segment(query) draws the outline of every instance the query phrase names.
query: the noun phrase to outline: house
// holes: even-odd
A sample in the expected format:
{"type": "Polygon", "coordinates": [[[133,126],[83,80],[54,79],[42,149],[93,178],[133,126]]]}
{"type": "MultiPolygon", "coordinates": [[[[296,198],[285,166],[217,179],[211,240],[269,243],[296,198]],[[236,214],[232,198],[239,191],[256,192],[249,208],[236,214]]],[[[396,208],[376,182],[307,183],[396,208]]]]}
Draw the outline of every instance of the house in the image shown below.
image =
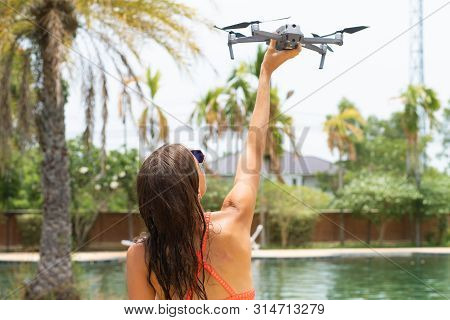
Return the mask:
{"type": "MultiPolygon", "coordinates": [[[[281,174],[286,184],[293,185],[301,185],[313,187],[317,187],[318,183],[316,175],[319,173],[329,174],[331,175],[337,172],[337,167],[332,162],[313,156],[302,156],[298,157],[292,152],[285,151],[281,159],[280,167],[281,169],[281,174]]],[[[235,174],[237,163],[240,153],[236,153],[232,154],[229,154],[208,162],[208,167],[215,173],[223,177],[233,178],[235,174]]],[[[275,178],[274,173],[268,174],[268,164],[265,160],[262,170],[262,175],[266,177],[275,178]]]]}

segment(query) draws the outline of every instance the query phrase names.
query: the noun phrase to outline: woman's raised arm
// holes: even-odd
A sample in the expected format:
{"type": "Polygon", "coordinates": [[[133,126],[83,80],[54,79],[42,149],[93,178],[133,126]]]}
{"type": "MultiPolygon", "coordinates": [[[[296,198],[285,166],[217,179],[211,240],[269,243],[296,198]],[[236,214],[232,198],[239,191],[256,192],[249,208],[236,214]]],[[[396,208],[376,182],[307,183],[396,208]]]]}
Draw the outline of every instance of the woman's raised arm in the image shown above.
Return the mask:
{"type": "Polygon", "coordinates": [[[297,49],[282,51],[275,50],[275,41],[272,40],[265,55],[261,68],[258,88],[254,110],[250,122],[245,145],[239,159],[233,188],[225,199],[222,208],[223,211],[228,211],[235,216],[237,222],[250,231],[256,199],[260,177],[263,156],[269,122],[270,110],[270,79],[273,71],[286,61],[298,55],[301,50],[300,45],[297,49]]]}

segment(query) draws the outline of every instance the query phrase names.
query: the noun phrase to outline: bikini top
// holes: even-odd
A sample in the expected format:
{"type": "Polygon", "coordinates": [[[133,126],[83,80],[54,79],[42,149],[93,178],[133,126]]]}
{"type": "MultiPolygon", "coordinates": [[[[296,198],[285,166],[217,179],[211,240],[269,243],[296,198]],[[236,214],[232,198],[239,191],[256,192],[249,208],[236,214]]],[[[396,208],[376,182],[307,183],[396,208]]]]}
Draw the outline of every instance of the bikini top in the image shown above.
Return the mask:
{"type": "MultiPolygon", "coordinates": [[[[209,231],[210,214],[208,211],[205,215],[205,219],[207,227],[205,235],[202,243],[201,252],[199,251],[197,252],[198,266],[198,270],[197,277],[200,273],[202,268],[207,272],[227,291],[228,295],[224,300],[251,300],[255,299],[255,290],[253,289],[240,293],[236,293],[232,287],[217,273],[211,264],[206,261],[206,247],[209,231]],[[202,258],[202,252],[203,254],[203,261],[202,258]]],[[[186,296],[185,300],[192,300],[193,293],[192,290],[189,290],[186,296]]]]}

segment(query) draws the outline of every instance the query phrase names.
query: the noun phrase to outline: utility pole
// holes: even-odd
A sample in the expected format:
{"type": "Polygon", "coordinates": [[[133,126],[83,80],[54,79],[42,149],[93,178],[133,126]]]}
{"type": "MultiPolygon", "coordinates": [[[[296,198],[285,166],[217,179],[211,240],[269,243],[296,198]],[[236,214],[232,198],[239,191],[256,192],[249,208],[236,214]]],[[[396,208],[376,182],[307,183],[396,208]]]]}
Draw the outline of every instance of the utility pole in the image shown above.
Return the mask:
{"type": "MultiPolygon", "coordinates": [[[[411,7],[410,18],[411,25],[417,24],[411,31],[410,43],[409,80],[411,85],[425,85],[424,76],[424,61],[423,56],[424,52],[423,47],[423,0],[410,0],[411,7]]],[[[426,115],[423,109],[419,108],[419,136],[422,137],[426,135],[427,131],[426,115]]],[[[425,150],[421,154],[420,161],[421,171],[426,166],[426,154],[425,150]]]]}
{"type": "MultiPolygon", "coordinates": [[[[410,85],[423,86],[424,82],[423,36],[423,0],[410,0],[410,19],[411,25],[416,25],[411,29],[410,48],[410,68],[409,66],[410,85]]],[[[417,186],[420,186],[421,177],[426,166],[426,152],[425,146],[418,157],[415,170],[415,178],[417,186]]],[[[419,139],[426,136],[427,130],[426,114],[422,107],[418,109],[419,139]]],[[[414,226],[414,241],[417,246],[421,246],[421,217],[416,208],[414,226]]]]}

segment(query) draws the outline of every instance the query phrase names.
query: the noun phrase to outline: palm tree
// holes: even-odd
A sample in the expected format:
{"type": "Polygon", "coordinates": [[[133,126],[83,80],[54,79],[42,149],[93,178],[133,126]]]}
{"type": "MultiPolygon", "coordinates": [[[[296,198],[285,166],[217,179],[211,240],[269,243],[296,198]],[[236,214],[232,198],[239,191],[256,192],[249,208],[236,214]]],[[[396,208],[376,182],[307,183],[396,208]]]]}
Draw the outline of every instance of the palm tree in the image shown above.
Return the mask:
{"type": "MultiPolygon", "coordinates": [[[[406,164],[408,177],[414,178],[417,188],[420,188],[421,174],[420,152],[419,143],[419,113],[422,112],[426,115],[431,129],[437,124],[435,113],[440,109],[440,103],[435,92],[431,89],[421,85],[415,86],[411,84],[401,96],[405,106],[404,111],[401,115],[401,120],[403,129],[407,142],[406,164]]],[[[414,214],[415,220],[415,242],[417,246],[421,246],[421,231],[420,227],[421,221],[421,214],[417,207],[414,214]]]]}
{"type": "Polygon", "coordinates": [[[146,148],[152,150],[157,143],[162,142],[167,143],[169,136],[169,132],[168,121],[161,106],[155,103],[155,98],[159,90],[161,74],[159,69],[152,73],[151,68],[147,68],[145,76],[145,83],[148,89],[150,99],[148,100],[141,96],[138,97],[144,106],[144,108],[139,117],[137,123],[134,118],[132,104],[132,93],[130,89],[132,85],[138,90],[142,90],[140,86],[141,78],[131,78],[125,79],[126,86],[120,93],[118,98],[119,104],[119,116],[122,120],[124,125],[124,144],[126,150],[126,131],[127,133],[126,121],[128,114],[132,121],[138,128],[140,148],[140,157],[142,160],[146,148]]]}
{"type": "Polygon", "coordinates": [[[26,294],[28,298],[54,297],[63,299],[77,297],[74,293],[70,254],[71,250],[71,227],[69,211],[70,193],[67,150],[65,139],[64,106],[64,92],[69,84],[64,85],[63,71],[74,74],[79,70],[83,78],[87,120],[86,140],[91,140],[96,91],[100,87],[99,94],[102,98],[102,114],[103,118],[102,141],[104,146],[108,101],[107,78],[115,78],[123,81],[126,77],[135,77],[128,53],[139,61],[136,45],[146,39],[151,39],[166,50],[180,65],[186,65],[185,53],[177,48],[184,47],[189,54],[195,56],[201,52],[182,21],[191,20],[199,21],[195,11],[188,6],[169,0],[153,1],[123,0],[103,2],[88,0],[79,1],[63,0],[43,0],[33,1],[14,0],[0,3],[0,66],[2,71],[0,89],[0,126],[2,131],[0,152],[4,155],[16,124],[12,122],[12,109],[10,103],[10,79],[13,73],[12,66],[16,56],[21,56],[23,71],[33,82],[21,87],[21,99],[26,100],[33,90],[37,91],[38,98],[35,104],[23,104],[34,111],[37,137],[43,153],[42,172],[42,182],[44,203],[40,258],[36,277],[27,286],[26,294]],[[108,66],[113,66],[115,72],[105,71],[108,66]]]}
{"type": "Polygon", "coordinates": [[[332,153],[337,148],[339,156],[339,189],[341,189],[343,185],[343,161],[345,156],[347,156],[347,160],[354,161],[357,157],[355,143],[363,139],[363,133],[362,128],[365,123],[365,121],[353,103],[344,98],[343,98],[338,105],[339,113],[336,115],[328,115],[324,124],[324,130],[328,136],[328,147],[332,153]]]}
{"type": "Polygon", "coordinates": [[[407,141],[407,173],[409,177],[414,177],[417,185],[420,185],[420,165],[419,134],[419,113],[422,112],[426,115],[431,129],[438,124],[434,114],[440,109],[440,103],[435,92],[431,89],[420,85],[418,86],[410,85],[407,89],[401,96],[404,103],[404,110],[401,116],[402,127],[407,141]]]}
{"type": "Polygon", "coordinates": [[[225,115],[225,111],[223,105],[223,100],[226,95],[226,91],[224,87],[217,87],[207,91],[205,95],[196,102],[196,106],[190,116],[190,121],[191,123],[195,122],[200,128],[206,126],[207,132],[203,135],[203,139],[202,143],[204,148],[207,150],[209,149],[209,141],[216,135],[217,140],[223,135],[228,125],[225,115]]]}
{"type": "MultiPolygon", "coordinates": [[[[347,156],[347,160],[354,161],[357,157],[355,143],[363,139],[363,133],[362,128],[365,123],[365,121],[353,103],[343,97],[338,106],[339,112],[337,115],[328,115],[324,124],[324,130],[328,136],[328,147],[332,153],[336,148],[339,154],[338,179],[338,190],[342,189],[343,185],[343,164],[344,156],[347,156]]],[[[340,235],[339,235],[341,246],[344,242],[344,217],[341,211],[340,218],[340,235]]]]}

